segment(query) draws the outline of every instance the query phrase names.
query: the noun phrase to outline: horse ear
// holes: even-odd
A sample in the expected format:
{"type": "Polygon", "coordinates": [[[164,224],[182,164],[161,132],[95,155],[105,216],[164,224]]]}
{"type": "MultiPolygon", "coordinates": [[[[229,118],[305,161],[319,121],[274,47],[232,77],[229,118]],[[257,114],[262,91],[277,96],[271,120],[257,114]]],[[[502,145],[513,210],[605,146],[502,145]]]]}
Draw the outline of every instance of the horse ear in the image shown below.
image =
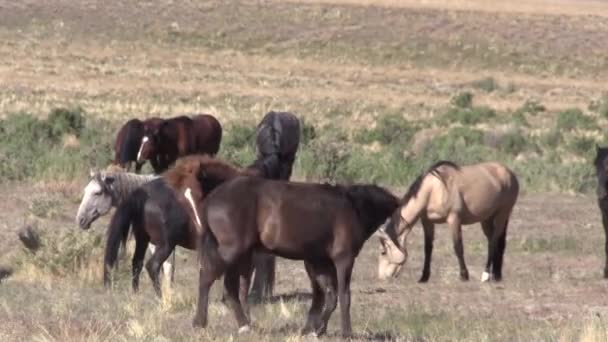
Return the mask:
{"type": "Polygon", "coordinates": [[[95,172],[92,168],[90,168],[89,173],[90,178],[94,178],[96,173],[95,172]]]}
{"type": "Polygon", "coordinates": [[[110,187],[112,186],[115,181],[115,177],[113,176],[105,176],[103,180],[106,185],[110,187]]]}

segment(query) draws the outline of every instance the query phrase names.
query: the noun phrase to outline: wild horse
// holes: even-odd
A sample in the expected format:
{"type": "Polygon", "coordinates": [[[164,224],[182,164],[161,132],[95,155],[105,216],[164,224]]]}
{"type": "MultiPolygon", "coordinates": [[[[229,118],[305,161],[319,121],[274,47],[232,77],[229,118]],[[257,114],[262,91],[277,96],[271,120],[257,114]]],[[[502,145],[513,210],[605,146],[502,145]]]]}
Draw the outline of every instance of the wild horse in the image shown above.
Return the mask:
{"type": "MultiPolygon", "coordinates": [[[[291,175],[300,140],[300,121],[293,113],[269,111],[263,118],[257,126],[256,137],[257,161],[265,170],[265,179],[289,180],[291,175]]],[[[275,277],[276,259],[274,255],[261,252],[255,254],[253,263],[255,271],[251,291],[251,297],[255,302],[272,296],[273,292],[275,277]]]]}
{"type": "Polygon", "coordinates": [[[407,258],[406,239],[414,224],[420,219],[424,230],[424,266],[420,282],[427,282],[430,276],[430,267],[434,236],[434,225],[438,223],[447,223],[451,231],[454,249],[459,261],[461,280],[469,280],[469,275],[464,259],[461,226],[480,222],[484,233],[488,241],[488,255],[485,269],[480,280],[485,281],[490,280],[490,271],[496,281],[501,281],[503,257],[505,249],[508,221],[518,196],[519,188],[518,180],[513,172],[499,163],[491,162],[460,167],[452,162],[440,161],[432,166],[414,181],[402,199],[400,209],[393,214],[385,229],[380,232],[382,252],[379,258],[379,278],[386,278],[398,275],[407,258]],[[397,236],[400,246],[396,246],[393,242],[397,236]]]}
{"type": "Polygon", "coordinates": [[[157,161],[153,165],[154,171],[158,174],[164,171],[180,157],[197,154],[208,154],[213,156],[218,152],[222,136],[222,128],[218,120],[213,116],[206,114],[200,114],[192,117],[184,116],[180,116],[165,120],[159,126],[146,130],[140,146],[137,158],[139,163],[145,160],[157,161]]]}
{"type": "MultiPolygon", "coordinates": [[[[136,119],[132,119],[126,122],[121,128],[117,134],[115,145],[115,156],[113,164],[121,167],[127,171],[130,171],[132,163],[135,163],[135,172],[139,173],[144,162],[138,162],[137,157],[138,151],[145,133],[145,131],[154,129],[160,125],[163,120],[159,118],[150,118],[143,121],[136,119]]],[[[156,160],[151,160],[152,164],[154,164],[156,160]]]]}
{"type": "Polygon", "coordinates": [[[606,258],[604,270],[604,278],[608,278],[608,148],[604,147],[600,147],[596,145],[596,156],[594,162],[596,170],[596,176],[598,181],[597,188],[597,196],[598,206],[601,212],[603,225],[605,233],[605,252],[606,258]]]}
{"type": "Polygon", "coordinates": [[[313,301],[302,333],[323,334],[326,330],[329,318],[336,307],[338,296],[340,303],[342,327],[342,335],[351,335],[350,306],[350,281],[354,262],[364,243],[399,205],[398,199],[385,189],[372,185],[335,186],[324,184],[306,184],[267,180],[255,177],[238,177],[219,186],[197,208],[202,225],[202,234],[199,238],[200,268],[198,309],[193,324],[204,327],[207,323],[208,299],[209,291],[215,280],[225,273],[224,282],[227,304],[233,309],[240,332],[249,330],[249,319],[246,299],[253,254],[257,249],[295,260],[304,260],[313,291],[313,301]]]}

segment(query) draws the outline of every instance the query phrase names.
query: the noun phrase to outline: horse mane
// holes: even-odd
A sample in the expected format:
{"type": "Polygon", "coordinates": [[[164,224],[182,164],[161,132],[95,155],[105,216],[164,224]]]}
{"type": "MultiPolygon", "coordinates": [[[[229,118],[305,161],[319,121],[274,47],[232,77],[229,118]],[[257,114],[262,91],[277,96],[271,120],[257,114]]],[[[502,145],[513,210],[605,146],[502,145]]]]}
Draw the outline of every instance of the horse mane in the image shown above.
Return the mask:
{"type": "Polygon", "coordinates": [[[96,180],[98,184],[110,191],[119,203],[124,200],[136,189],[148,182],[159,177],[155,175],[143,175],[127,172],[119,166],[115,165],[109,165],[105,170],[95,171],[93,174],[92,178],[96,180]],[[113,178],[112,187],[108,188],[104,180],[109,177],[113,178]]]}
{"type": "Polygon", "coordinates": [[[252,170],[242,169],[225,161],[214,158],[208,155],[190,155],[178,159],[173,167],[163,173],[162,176],[166,183],[177,189],[187,185],[186,182],[189,177],[194,176],[198,179],[201,174],[205,178],[219,181],[223,181],[231,179],[241,175],[253,175],[256,173],[252,170]]]}
{"type": "Polygon", "coordinates": [[[343,185],[335,185],[323,184],[334,190],[344,194],[353,206],[359,218],[366,228],[369,237],[378,226],[384,222],[399,206],[399,199],[393,194],[385,188],[371,184],[356,184],[347,186],[343,185]]]}
{"type": "Polygon", "coordinates": [[[448,166],[454,169],[459,170],[460,166],[450,161],[442,160],[437,162],[432,165],[415,179],[406,192],[401,201],[402,205],[408,202],[411,198],[416,196],[418,193],[422,184],[423,179],[429,174],[434,175],[442,181],[444,180],[440,173],[439,173],[437,169],[442,166],[448,166]]]}

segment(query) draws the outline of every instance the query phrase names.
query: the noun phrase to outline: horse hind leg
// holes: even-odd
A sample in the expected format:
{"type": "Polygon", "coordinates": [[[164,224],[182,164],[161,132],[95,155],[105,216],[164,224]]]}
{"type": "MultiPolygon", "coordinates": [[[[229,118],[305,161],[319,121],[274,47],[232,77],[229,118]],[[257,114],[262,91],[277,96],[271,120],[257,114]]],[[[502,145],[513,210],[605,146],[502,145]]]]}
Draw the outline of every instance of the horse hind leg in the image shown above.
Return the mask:
{"type": "Polygon", "coordinates": [[[243,265],[235,264],[228,268],[224,278],[224,285],[226,297],[226,304],[232,309],[239,328],[238,333],[244,333],[250,331],[249,320],[241,303],[239,298],[241,273],[240,270],[243,265]]]}
{"type": "Polygon", "coordinates": [[[139,280],[141,272],[143,268],[143,263],[145,256],[146,250],[149,243],[148,239],[142,237],[136,238],[136,243],[135,250],[132,261],[132,287],[134,292],[137,292],[139,289],[139,280]]]}
{"type": "Polygon", "coordinates": [[[337,305],[337,276],[335,268],[332,263],[329,265],[318,265],[322,267],[315,267],[316,279],[324,293],[325,302],[315,331],[315,336],[321,336],[326,332],[329,320],[337,305]]]}
{"type": "Polygon", "coordinates": [[[608,278],[608,214],[607,209],[604,209],[600,203],[600,208],[602,217],[602,221],[605,233],[605,255],[606,255],[604,271],[604,278],[608,278]]]}
{"type": "Polygon", "coordinates": [[[324,306],[325,299],[324,298],[324,292],[318,282],[316,278],[317,276],[312,265],[308,262],[305,261],[305,268],[311,283],[312,293],[312,303],[307,316],[306,322],[301,332],[302,335],[306,335],[314,331],[315,328],[321,324],[320,319],[320,315],[322,310],[324,306]]]}
{"type": "Polygon", "coordinates": [[[167,259],[175,248],[175,244],[164,243],[166,244],[157,247],[155,252],[146,264],[146,268],[151,279],[156,293],[158,297],[162,297],[161,282],[160,284],[159,275],[162,265],[167,259]]]}
{"type": "Polygon", "coordinates": [[[481,277],[481,282],[486,282],[490,280],[492,269],[493,262],[496,249],[496,240],[493,235],[495,230],[494,221],[494,216],[481,222],[482,229],[485,236],[486,236],[488,245],[487,258],[485,269],[481,277]]]}

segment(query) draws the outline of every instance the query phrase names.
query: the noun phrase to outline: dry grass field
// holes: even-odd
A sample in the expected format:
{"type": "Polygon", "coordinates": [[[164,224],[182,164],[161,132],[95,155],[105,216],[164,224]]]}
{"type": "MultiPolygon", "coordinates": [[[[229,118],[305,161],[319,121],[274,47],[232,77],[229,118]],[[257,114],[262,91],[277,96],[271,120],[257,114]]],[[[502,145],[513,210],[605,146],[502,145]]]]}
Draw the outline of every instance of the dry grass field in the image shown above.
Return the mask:
{"type": "MultiPolygon", "coordinates": [[[[102,167],[111,157],[112,132],[130,117],[170,116],[179,113],[208,112],[218,117],[228,130],[220,155],[236,161],[250,160],[254,152],[238,143],[238,134],[253,126],[268,110],[292,110],[316,131],[317,138],[301,147],[294,178],[301,180],[367,181],[389,186],[401,195],[411,178],[436,158],[450,158],[460,162],[497,158],[512,167],[522,178],[523,193],[510,222],[503,283],[479,283],[487,246],[479,226],[465,228],[465,255],[473,280],[461,283],[447,230],[438,230],[430,283],[416,284],[422,267],[422,232],[418,226],[409,241],[410,259],[401,277],[384,283],[376,280],[377,242],[370,239],[357,261],[353,278],[353,327],[356,340],[441,341],[608,341],[608,282],[602,279],[604,234],[592,191],[594,143],[608,143],[608,87],[605,80],[608,75],[608,2],[597,0],[521,0],[505,2],[476,0],[398,0],[185,1],[163,0],[134,1],[0,0],[0,266],[14,267],[15,274],[0,284],[0,341],[165,341],[224,340],[300,341],[299,330],[310,302],[309,285],[301,262],[279,261],[277,296],[271,302],[253,307],[254,333],[238,337],[232,315],[219,301],[220,286],[214,288],[208,330],[192,329],[198,274],[194,252],[178,249],[176,283],[169,296],[159,303],[145,274],[140,294],[130,292],[128,259],[121,262],[119,282],[111,293],[102,288],[101,263],[107,216],[86,232],[77,230],[74,218],[90,166],[102,167]],[[29,120],[44,120],[56,108],[80,108],[89,131],[100,136],[62,134],[51,148],[29,120]],[[35,256],[21,249],[16,233],[24,225],[34,225],[43,233],[44,248],[35,256]],[[29,127],[27,132],[11,132],[12,127],[29,127]]],[[[328,340],[338,339],[339,312],[331,319],[328,340]]]]}

